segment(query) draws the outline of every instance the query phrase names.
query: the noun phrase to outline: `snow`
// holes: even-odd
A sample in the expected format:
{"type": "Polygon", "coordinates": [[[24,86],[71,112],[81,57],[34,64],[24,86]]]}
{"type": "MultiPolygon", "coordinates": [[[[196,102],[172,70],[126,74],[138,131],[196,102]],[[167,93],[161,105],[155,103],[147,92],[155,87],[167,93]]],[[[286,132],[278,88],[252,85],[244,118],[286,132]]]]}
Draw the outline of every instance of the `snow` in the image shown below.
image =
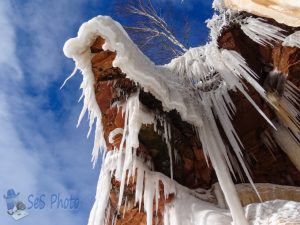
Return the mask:
{"type": "Polygon", "coordinates": [[[114,130],[110,132],[109,137],[109,143],[112,143],[110,144],[114,143],[114,137],[119,134],[123,134],[124,131],[123,128],[118,128],[114,129],[114,130]]]}
{"type": "Polygon", "coordinates": [[[219,13],[215,12],[211,19],[206,20],[207,26],[210,30],[210,37],[212,41],[213,42],[217,43],[217,39],[221,33],[222,29],[229,24],[229,18],[235,13],[230,10],[226,10],[222,7],[222,3],[219,2],[219,0],[213,2],[213,6],[217,9],[219,13]]]}
{"type": "Polygon", "coordinates": [[[212,4],[212,7],[216,10],[217,10],[221,11],[225,9],[225,5],[224,0],[214,0],[212,4]]]}
{"type": "MultiPolygon", "coordinates": [[[[83,77],[81,88],[83,92],[83,108],[79,118],[79,123],[88,111],[90,131],[96,121],[95,141],[92,156],[92,160],[95,165],[100,149],[106,148],[102,130],[101,113],[97,104],[94,91],[94,78],[91,65],[92,54],[89,48],[99,35],[106,40],[103,49],[118,52],[112,66],[118,67],[125,73],[127,77],[140,85],[144,91],[149,92],[161,102],[165,112],[176,110],[184,121],[193,124],[202,143],[206,158],[211,160],[220,184],[219,194],[221,189],[231,213],[226,212],[207,202],[195,203],[195,192],[182,187],[173,180],[173,150],[170,143],[171,139],[171,131],[170,126],[164,118],[160,118],[140,103],[139,98],[139,92],[130,95],[125,102],[119,103],[111,107],[121,107],[125,115],[125,124],[123,129],[118,128],[109,133],[109,142],[112,143],[116,135],[123,134],[119,149],[109,152],[105,155],[99,179],[95,202],[90,214],[89,225],[99,225],[105,222],[109,208],[109,193],[111,186],[110,177],[114,176],[120,182],[119,199],[118,205],[120,210],[124,197],[124,189],[131,176],[136,178],[135,204],[139,204],[140,211],[143,203],[144,210],[147,214],[147,225],[152,225],[153,212],[157,209],[158,199],[163,197],[167,198],[170,193],[176,193],[179,203],[166,208],[165,219],[165,224],[192,224],[204,220],[208,224],[223,224],[231,221],[232,216],[234,224],[241,225],[248,224],[231,176],[235,171],[241,174],[241,170],[245,173],[252,186],[256,190],[244,160],[242,151],[243,146],[231,122],[236,110],[228,92],[232,90],[241,92],[264,118],[275,128],[273,124],[251,98],[247,92],[245,81],[252,85],[261,96],[272,105],[263,89],[256,81],[257,75],[250,69],[241,55],[233,51],[219,49],[214,38],[205,46],[190,49],[184,55],[173,60],[168,65],[158,66],[154,65],[137,47],[130,39],[120,24],[114,21],[109,17],[99,16],[83,24],[79,29],[78,36],[67,41],[64,47],[64,52],[67,57],[73,58],[77,68],[81,70],[83,77]],[[152,171],[151,161],[147,161],[136,153],[139,146],[138,134],[142,125],[152,124],[156,127],[158,119],[164,128],[162,135],[167,145],[170,159],[171,179],[152,171]],[[217,127],[216,117],[218,119],[229,141],[230,146],[226,146],[217,127]],[[183,210],[178,204],[186,199],[190,199],[189,205],[183,210]],[[164,196],[159,196],[159,182],[163,182],[164,196]],[[180,216],[186,210],[190,210],[192,219],[184,215],[180,216]],[[233,150],[238,162],[234,158],[230,153],[229,148],[233,150]],[[152,209],[154,198],[156,203],[156,209],[152,209]]],[[[284,40],[280,29],[266,24],[257,19],[248,18],[241,27],[247,35],[261,44],[266,44],[273,40],[284,40]],[[259,33],[252,29],[257,25],[260,29],[259,33]]],[[[290,98],[295,96],[295,91],[289,91],[286,95],[290,98]]],[[[294,111],[290,111],[291,116],[297,117],[294,111]]],[[[218,29],[222,29],[223,23],[220,23],[218,29]]]]}
{"type": "MultiPolygon", "coordinates": [[[[232,225],[232,220],[228,210],[219,208],[212,204],[198,199],[184,192],[178,191],[176,196],[172,203],[170,203],[165,207],[164,220],[164,225],[183,225],[181,224],[190,225],[232,225]]],[[[262,203],[256,203],[248,205],[244,208],[249,224],[258,225],[266,224],[270,225],[287,224],[300,224],[300,203],[291,201],[279,200],[273,200],[262,203]]]]}
{"type": "Polygon", "coordinates": [[[258,204],[251,204],[246,207],[245,212],[246,210],[246,215],[249,220],[251,224],[266,224],[270,225],[285,224],[300,224],[300,203],[298,202],[279,200],[273,200],[275,201],[270,201],[258,204]]]}
{"type": "Polygon", "coordinates": [[[230,214],[227,210],[218,208],[213,204],[200,200],[184,192],[178,191],[176,196],[174,200],[170,204],[166,205],[165,209],[164,218],[164,225],[183,225],[181,224],[190,225],[197,225],[199,224],[208,225],[212,224],[217,225],[222,225],[231,224],[232,220],[230,214]]]}

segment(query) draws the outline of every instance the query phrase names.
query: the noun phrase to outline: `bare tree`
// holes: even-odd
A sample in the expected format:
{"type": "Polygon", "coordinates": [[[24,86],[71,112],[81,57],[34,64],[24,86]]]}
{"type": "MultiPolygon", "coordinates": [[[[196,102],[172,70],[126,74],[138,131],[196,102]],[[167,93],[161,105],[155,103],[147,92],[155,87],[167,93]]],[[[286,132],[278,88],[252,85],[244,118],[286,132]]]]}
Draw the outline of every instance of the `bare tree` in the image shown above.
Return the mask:
{"type": "Polygon", "coordinates": [[[186,45],[190,31],[190,27],[187,20],[185,20],[184,25],[181,30],[182,36],[182,41],[179,40],[178,35],[176,35],[172,28],[160,14],[157,11],[150,0],[135,0],[135,1],[128,3],[126,7],[118,7],[119,15],[135,17],[135,19],[132,19],[133,23],[129,25],[124,27],[135,42],[141,49],[149,53],[153,57],[159,61],[163,58],[163,59],[167,59],[179,56],[188,50],[187,49],[186,45]]]}

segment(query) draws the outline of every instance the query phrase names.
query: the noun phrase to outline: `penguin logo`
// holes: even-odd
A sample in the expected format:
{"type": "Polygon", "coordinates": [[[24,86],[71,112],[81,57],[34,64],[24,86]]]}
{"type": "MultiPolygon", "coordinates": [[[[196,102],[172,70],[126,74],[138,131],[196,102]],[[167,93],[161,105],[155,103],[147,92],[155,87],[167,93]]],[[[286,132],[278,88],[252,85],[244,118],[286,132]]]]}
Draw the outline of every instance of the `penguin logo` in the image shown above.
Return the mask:
{"type": "Polygon", "coordinates": [[[18,220],[28,215],[28,213],[24,210],[26,209],[26,205],[21,201],[20,201],[18,197],[19,197],[20,193],[16,193],[14,189],[8,189],[6,197],[4,194],[4,198],[6,201],[7,209],[7,213],[11,216],[16,220],[18,220]]]}

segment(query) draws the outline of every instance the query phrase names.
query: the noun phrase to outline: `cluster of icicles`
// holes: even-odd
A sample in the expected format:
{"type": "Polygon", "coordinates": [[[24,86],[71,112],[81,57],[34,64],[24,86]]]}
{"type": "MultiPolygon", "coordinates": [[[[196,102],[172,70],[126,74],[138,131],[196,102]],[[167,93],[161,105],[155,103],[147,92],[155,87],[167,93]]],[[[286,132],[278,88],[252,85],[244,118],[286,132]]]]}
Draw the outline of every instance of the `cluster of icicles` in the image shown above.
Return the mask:
{"type": "MultiPolygon", "coordinates": [[[[112,175],[116,179],[120,181],[120,186],[118,207],[120,208],[123,200],[123,196],[125,185],[129,183],[129,177],[135,177],[136,186],[135,191],[135,203],[138,204],[141,211],[141,204],[143,203],[145,212],[147,213],[147,224],[152,224],[153,206],[154,197],[156,204],[156,213],[158,209],[158,199],[160,198],[159,185],[160,180],[163,183],[165,199],[171,193],[176,193],[175,183],[163,175],[151,171],[151,162],[143,160],[137,156],[136,151],[139,146],[138,134],[142,124],[154,124],[154,127],[157,127],[157,122],[163,124],[164,130],[163,136],[170,147],[169,138],[170,140],[169,124],[162,118],[158,118],[152,113],[147,110],[139,101],[139,93],[135,93],[123,104],[119,105],[125,115],[125,124],[123,132],[123,137],[120,144],[120,149],[115,149],[114,151],[108,152],[103,163],[98,186],[99,191],[97,191],[96,202],[91,212],[89,224],[94,225],[96,220],[101,225],[105,215],[109,215],[110,213],[106,211],[110,189],[112,175]],[[126,144],[124,148],[125,141],[126,144]]],[[[125,200],[125,207],[126,209],[127,200],[125,200]]],[[[113,130],[112,133],[117,134],[113,130]]],[[[113,134],[111,138],[113,141],[113,134]]]]}
{"type": "MultiPolygon", "coordinates": [[[[93,151],[93,162],[95,162],[101,149],[103,157],[102,167],[97,188],[96,200],[90,215],[89,225],[101,225],[108,222],[109,208],[109,195],[111,187],[111,179],[113,175],[120,183],[119,201],[118,206],[122,205],[124,188],[129,181],[129,177],[135,177],[136,181],[135,202],[140,209],[143,201],[144,210],[147,214],[147,225],[152,225],[153,209],[153,202],[155,198],[157,212],[159,193],[159,180],[163,183],[165,198],[171,193],[184,189],[174,181],[161,174],[151,171],[151,162],[146,163],[136,155],[136,151],[139,146],[138,134],[142,124],[156,124],[157,120],[155,115],[147,110],[139,101],[137,93],[131,95],[125,103],[119,103],[114,106],[122,108],[125,118],[125,128],[112,131],[109,138],[111,142],[116,134],[122,133],[122,140],[119,148],[105,154],[105,142],[102,134],[101,113],[97,104],[94,91],[94,76],[91,67],[92,54],[89,48],[98,35],[105,39],[104,50],[117,51],[117,56],[112,65],[119,68],[126,74],[128,78],[140,84],[144,90],[152,93],[157,99],[161,101],[165,111],[176,109],[180,114],[183,120],[193,124],[201,142],[207,159],[209,158],[214,168],[232,216],[233,222],[237,225],[248,224],[231,176],[236,171],[242,174],[239,164],[255,190],[254,185],[243,158],[242,150],[243,146],[231,122],[236,110],[227,91],[231,90],[241,92],[265,119],[276,129],[272,123],[259,108],[248,94],[246,85],[242,82],[246,81],[254,87],[261,96],[276,110],[277,108],[267,97],[265,91],[256,81],[257,75],[250,69],[241,55],[234,51],[224,50],[218,48],[216,41],[211,42],[205,46],[191,49],[182,56],[173,60],[170,64],[163,66],[155,66],[132,42],[120,24],[108,17],[99,16],[82,25],[76,38],[71,39],[65,44],[64,51],[66,56],[73,58],[76,63],[75,70],[80,69],[83,75],[83,81],[81,86],[83,90],[84,104],[79,122],[87,110],[91,129],[96,119],[95,143],[93,151]],[[222,139],[216,121],[217,117],[234,151],[235,157],[233,157],[222,139]]],[[[283,36],[281,29],[270,25],[259,19],[247,18],[240,22],[243,31],[253,40],[261,44],[269,44],[273,41],[284,41],[285,45],[299,46],[299,34],[294,34],[287,38],[283,36]]],[[[295,126],[299,128],[298,112],[295,106],[298,90],[290,84],[288,84],[282,102],[295,126]]],[[[175,153],[170,144],[171,134],[169,126],[165,120],[159,119],[165,129],[163,135],[168,147],[171,164],[171,177],[173,177],[172,162],[175,153]]],[[[222,27],[214,27],[211,33],[218,33],[222,27]]],[[[226,20],[220,26],[226,25],[226,20]]],[[[217,40],[213,36],[211,40],[217,40]]],[[[223,18],[221,14],[218,19],[223,18]]],[[[295,134],[300,131],[296,129],[295,134]]]]}

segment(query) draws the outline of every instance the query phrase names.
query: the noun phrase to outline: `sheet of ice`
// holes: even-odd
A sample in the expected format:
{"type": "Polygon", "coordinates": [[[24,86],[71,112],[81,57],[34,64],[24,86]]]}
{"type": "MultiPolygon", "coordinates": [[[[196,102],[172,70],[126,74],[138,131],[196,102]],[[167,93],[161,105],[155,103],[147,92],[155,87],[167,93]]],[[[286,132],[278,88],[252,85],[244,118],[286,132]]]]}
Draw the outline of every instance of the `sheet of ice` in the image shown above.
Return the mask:
{"type": "Polygon", "coordinates": [[[300,48],[300,31],[298,31],[288,36],[284,39],[283,45],[285,46],[296,47],[300,48]]]}

